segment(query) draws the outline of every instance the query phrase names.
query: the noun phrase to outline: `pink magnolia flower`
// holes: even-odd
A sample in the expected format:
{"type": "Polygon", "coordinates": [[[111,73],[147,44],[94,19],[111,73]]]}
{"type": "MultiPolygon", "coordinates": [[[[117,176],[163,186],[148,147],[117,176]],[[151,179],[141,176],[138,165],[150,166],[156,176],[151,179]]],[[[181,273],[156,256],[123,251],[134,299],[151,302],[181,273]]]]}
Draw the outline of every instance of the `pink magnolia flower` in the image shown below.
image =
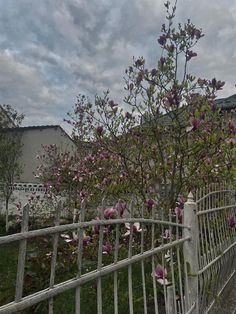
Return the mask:
{"type": "Polygon", "coordinates": [[[208,157],[206,160],[207,164],[211,165],[212,163],[212,159],[208,157]]]}
{"type": "Polygon", "coordinates": [[[111,108],[113,108],[115,105],[116,107],[116,105],[113,100],[109,100],[109,102],[108,103],[111,108]]]}
{"type": "Polygon", "coordinates": [[[95,158],[90,154],[85,157],[85,161],[92,162],[94,162],[95,158]]]}
{"type": "Polygon", "coordinates": [[[114,208],[115,208],[121,217],[122,217],[125,210],[126,208],[127,210],[127,204],[123,202],[119,201],[118,202],[115,206],[114,208]]]}
{"type": "Polygon", "coordinates": [[[126,119],[132,119],[132,114],[128,112],[126,112],[125,115],[126,119]]]}
{"type": "Polygon", "coordinates": [[[103,252],[101,253],[106,254],[110,254],[112,252],[113,248],[111,244],[107,242],[106,243],[106,244],[102,246],[102,250],[103,252]]]}
{"type": "Polygon", "coordinates": [[[112,109],[113,113],[116,113],[118,109],[118,107],[113,107],[112,109]]]}
{"type": "MultiPolygon", "coordinates": [[[[74,232],[73,231],[73,236],[71,237],[67,234],[61,234],[61,238],[67,243],[77,244],[78,242],[78,235],[74,232]]],[[[85,246],[89,244],[91,240],[91,237],[86,235],[84,231],[83,236],[83,243],[85,246]]]]}
{"type": "Polygon", "coordinates": [[[215,90],[221,90],[222,88],[225,84],[225,82],[219,80],[218,82],[214,77],[210,83],[212,83],[210,85],[215,88],[217,89],[215,90]]]}
{"type": "Polygon", "coordinates": [[[158,76],[157,75],[158,73],[156,69],[155,68],[151,70],[151,73],[152,77],[158,76]]]}
{"type": "Polygon", "coordinates": [[[69,243],[75,240],[72,238],[67,234],[61,234],[61,238],[66,242],[69,243]]]}
{"type": "Polygon", "coordinates": [[[166,61],[166,58],[162,57],[160,59],[160,64],[163,66],[166,61]]]}
{"type": "Polygon", "coordinates": [[[98,126],[96,129],[98,135],[101,136],[103,134],[104,130],[102,126],[98,126]]]}
{"type": "Polygon", "coordinates": [[[171,53],[173,53],[175,48],[176,47],[172,44],[170,45],[166,45],[167,52],[168,51],[171,53]]]}
{"type": "Polygon", "coordinates": [[[18,215],[16,218],[16,223],[21,223],[22,221],[20,217],[18,215]]]}
{"type": "Polygon", "coordinates": [[[169,250],[165,253],[164,257],[167,263],[171,261],[171,259],[170,250],[169,250]]]}
{"type": "Polygon", "coordinates": [[[232,215],[232,217],[228,218],[228,223],[230,227],[234,227],[236,224],[236,217],[235,219],[232,215]]]}
{"type": "Polygon", "coordinates": [[[177,205],[177,207],[175,209],[175,213],[177,218],[180,220],[182,219],[183,213],[184,204],[186,201],[184,197],[183,196],[179,196],[176,203],[177,205]]]}
{"type": "Polygon", "coordinates": [[[228,126],[231,134],[236,134],[236,127],[232,121],[229,121],[228,126]]]}
{"type": "Polygon", "coordinates": [[[146,203],[145,201],[147,207],[149,208],[147,209],[151,209],[155,203],[153,199],[151,198],[146,199],[146,203]]]}
{"type": "Polygon", "coordinates": [[[184,207],[184,203],[186,202],[185,198],[183,196],[179,196],[177,200],[177,204],[182,208],[184,207]]]}
{"type": "Polygon", "coordinates": [[[179,207],[176,207],[175,210],[176,217],[180,220],[182,219],[183,213],[183,208],[179,207]]]}
{"type": "Polygon", "coordinates": [[[108,209],[107,207],[104,211],[104,217],[105,219],[109,219],[114,218],[117,214],[117,209],[114,207],[109,207],[108,209]]]}
{"type": "Polygon", "coordinates": [[[235,143],[236,145],[236,140],[233,138],[228,138],[227,140],[226,138],[226,143],[227,143],[233,146],[235,143]]]}
{"type": "Polygon", "coordinates": [[[49,253],[46,253],[46,257],[47,259],[51,259],[53,255],[54,254],[50,251],[49,253]]]}
{"type": "MultiPolygon", "coordinates": [[[[133,228],[132,229],[133,233],[138,233],[142,232],[142,229],[140,228],[140,224],[139,222],[136,222],[133,224],[133,228]]],[[[130,229],[130,223],[125,223],[125,228],[126,226],[127,232],[123,235],[126,236],[130,235],[131,230],[130,229]]]]}
{"type": "Polygon", "coordinates": [[[20,210],[22,207],[22,203],[20,201],[16,204],[17,210],[20,210]]]}
{"type": "Polygon", "coordinates": [[[170,239],[171,237],[171,230],[169,229],[165,229],[164,232],[163,239],[170,239]]]}
{"type": "Polygon", "coordinates": [[[86,246],[91,242],[91,237],[87,235],[84,233],[83,236],[83,245],[86,246]]]}
{"type": "Polygon", "coordinates": [[[203,133],[207,134],[211,133],[211,128],[208,126],[207,126],[203,128],[203,133]]]}
{"type": "Polygon", "coordinates": [[[165,285],[169,284],[168,280],[166,279],[167,275],[167,271],[166,268],[162,267],[161,265],[157,265],[154,270],[154,273],[153,274],[159,283],[163,285],[165,284],[165,285]]]}
{"type": "Polygon", "coordinates": [[[200,124],[200,120],[195,118],[194,117],[191,121],[192,130],[195,131],[197,130],[200,124]]]}
{"type": "Polygon", "coordinates": [[[188,61],[193,57],[197,56],[197,53],[194,52],[190,50],[187,50],[186,55],[187,53],[186,60],[188,61]]]}
{"type": "Polygon", "coordinates": [[[165,34],[164,34],[160,36],[158,40],[158,43],[163,46],[166,42],[166,38],[167,39],[165,34]]]}
{"type": "Polygon", "coordinates": [[[86,194],[84,190],[81,190],[80,193],[80,199],[83,200],[85,198],[86,194]]]}
{"type": "MultiPolygon", "coordinates": [[[[99,224],[94,224],[92,227],[94,233],[98,235],[99,234],[100,226],[99,224]]],[[[98,216],[97,218],[96,216],[96,220],[99,220],[98,216]]]]}

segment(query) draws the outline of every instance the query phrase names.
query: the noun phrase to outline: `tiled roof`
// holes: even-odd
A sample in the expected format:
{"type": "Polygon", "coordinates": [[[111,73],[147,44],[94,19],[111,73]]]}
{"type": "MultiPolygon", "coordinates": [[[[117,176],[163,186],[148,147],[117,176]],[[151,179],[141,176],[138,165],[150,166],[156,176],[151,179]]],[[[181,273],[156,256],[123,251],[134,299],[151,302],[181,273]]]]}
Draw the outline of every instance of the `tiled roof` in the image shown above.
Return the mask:
{"type": "MultiPolygon", "coordinates": [[[[170,126],[172,125],[174,119],[178,116],[178,119],[181,124],[185,124],[184,123],[185,120],[183,111],[180,108],[174,112],[171,112],[167,114],[164,114],[160,119],[160,121],[163,125],[170,126]],[[175,114],[175,118],[174,116],[175,114]]],[[[227,111],[227,110],[236,109],[236,94],[233,95],[226,98],[216,99],[216,103],[217,107],[227,111]]],[[[142,124],[143,124],[148,121],[146,121],[144,120],[142,124]]]]}
{"type": "Polygon", "coordinates": [[[217,107],[221,108],[223,110],[227,110],[236,109],[236,94],[233,95],[226,98],[216,99],[216,101],[217,107]]]}
{"type": "Polygon", "coordinates": [[[75,144],[75,142],[67,133],[60,125],[42,125],[38,126],[32,126],[18,127],[5,129],[6,132],[22,132],[36,130],[54,129],[58,129],[67,137],[75,144]]]}
{"type": "Polygon", "coordinates": [[[32,126],[18,127],[14,128],[18,131],[36,130],[34,129],[38,130],[52,128],[54,128],[52,129],[61,128],[60,125],[41,125],[37,126],[32,126]]]}

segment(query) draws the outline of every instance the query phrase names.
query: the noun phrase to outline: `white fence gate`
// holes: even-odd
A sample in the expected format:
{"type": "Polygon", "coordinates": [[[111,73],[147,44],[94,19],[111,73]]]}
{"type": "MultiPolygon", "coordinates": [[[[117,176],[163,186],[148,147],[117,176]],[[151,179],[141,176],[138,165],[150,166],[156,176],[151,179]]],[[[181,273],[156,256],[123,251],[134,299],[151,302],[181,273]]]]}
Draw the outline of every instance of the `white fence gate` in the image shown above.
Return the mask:
{"type": "Polygon", "coordinates": [[[236,237],[234,221],[235,217],[235,191],[225,186],[212,185],[196,192],[196,203],[191,192],[184,207],[184,218],[182,223],[170,212],[168,221],[158,218],[158,212],[153,207],[150,213],[142,208],[138,210],[133,208],[132,201],[129,207],[129,217],[123,218],[119,215],[111,219],[104,217],[104,210],[100,211],[99,219],[86,221],[86,208],[82,202],[78,223],[63,225],[59,225],[59,209],[55,219],[55,226],[28,232],[29,206],[24,206],[21,233],[0,237],[0,245],[12,242],[19,241],[19,256],[14,301],[0,306],[0,314],[14,313],[28,309],[34,305],[48,299],[48,313],[62,313],[55,307],[54,298],[68,290],[73,290],[75,294],[75,301],[74,312],[84,314],[85,310],[82,306],[82,298],[84,286],[89,283],[96,283],[96,306],[92,309],[88,302],[89,313],[116,313],[145,314],[149,313],[162,314],[193,313],[198,314],[207,313],[217,296],[235,272],[235,259],[236,237]],[[28,295],[23,295],[25,263],[27,252],[27,241],[34,238],[52,236],[51,267],[49,277],[49,284],[47,288],[28,295]],[[77,264],[77,271],[75,276],[63,282],[55,283],[56,269],[60,236],[70,241],[69,236],[72,231],[77,238],[76,246],[77,264]],[[97,244],[97,262],[93,269],[86,269],[84,265],[86,261],[86,234],[90,234],[95,231],[97,244]],[[107,277],[111,279],[113,291],[109,290],[109,304],[105,301],[107,292],[102,289],[107,277]],[[127,271],[127,286],[120,286],[119,279],[123,270],[127,271]],[[127,298],[120,299],[121,291],[127,290],[127,298]],[[105,253],[111,256],[112,262],[106,264],[105,253]],[[140,284],[136,290],[135,284],[138,276],[140,284]],[[122,252],[125,247],[126,257],[122,252]],[[127,306],[124,313],[125,302],[127,306]],[[109,311],[105,307],[109,305],[109,311]]]}

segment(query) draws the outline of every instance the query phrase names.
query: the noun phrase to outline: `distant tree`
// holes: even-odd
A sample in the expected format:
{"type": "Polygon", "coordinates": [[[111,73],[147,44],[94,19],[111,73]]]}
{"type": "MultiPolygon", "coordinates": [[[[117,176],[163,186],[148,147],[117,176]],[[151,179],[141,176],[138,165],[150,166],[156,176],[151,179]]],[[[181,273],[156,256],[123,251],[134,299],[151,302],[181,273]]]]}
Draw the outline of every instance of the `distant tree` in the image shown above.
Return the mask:
{"type": "Polygon", "coordinates": [[[19,158],[22,152],[22,143],[21,138],[22,136],[18,129],[24,117],[22,114],[18,114],[10,105],[4,105],[0,107],[0,173],[1,193],[2,197],[5,201],[6,221],[6,232],[8,232],[9,226],[9,201],[12,195],[12,191],[13,184],[22,172],[22,166],[20,163],[19,158]]]}

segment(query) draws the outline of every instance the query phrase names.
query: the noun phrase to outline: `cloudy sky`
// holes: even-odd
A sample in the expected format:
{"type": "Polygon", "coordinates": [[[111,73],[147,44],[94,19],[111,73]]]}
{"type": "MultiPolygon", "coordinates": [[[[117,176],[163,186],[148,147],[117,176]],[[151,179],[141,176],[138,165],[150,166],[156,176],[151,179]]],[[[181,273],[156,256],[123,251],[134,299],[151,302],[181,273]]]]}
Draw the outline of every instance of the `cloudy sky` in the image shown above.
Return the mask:
{"type": "MultiPolygon", "coordinates": [[[[83,93],[90,96],[101,93],[105,90],[110,89],[112,97],[120,103],[124,94],[124,88],[123,78],[125,68],[132,63],[132,56],[144,56],[150,65],[155,66],[155,61],[160,55],[160,50],[157,44],[160,27],[164,20],[165,12],[162,0],[10,0],[0,0],[0,103],[10,104],[18,110],[26,115],[24,125],[60,124],[66,127],[62,122],[67,113],[72,107],[76,100],[76,95],[83,93]]],[[[236,1],[228,0],[216,0],[212,1],[202,0],[179,0],[176,17],[179,22],[183,22],[189,18],[197,27],[201,27],[206,36],[199,42],[197,50],[198,56],[192,63],[191,72],[201,77],[210,78],[214,77],[226,81],[226,86],[219,96],[224,97],[236,93],[235,85],[236,81],[236,1]]]]}

